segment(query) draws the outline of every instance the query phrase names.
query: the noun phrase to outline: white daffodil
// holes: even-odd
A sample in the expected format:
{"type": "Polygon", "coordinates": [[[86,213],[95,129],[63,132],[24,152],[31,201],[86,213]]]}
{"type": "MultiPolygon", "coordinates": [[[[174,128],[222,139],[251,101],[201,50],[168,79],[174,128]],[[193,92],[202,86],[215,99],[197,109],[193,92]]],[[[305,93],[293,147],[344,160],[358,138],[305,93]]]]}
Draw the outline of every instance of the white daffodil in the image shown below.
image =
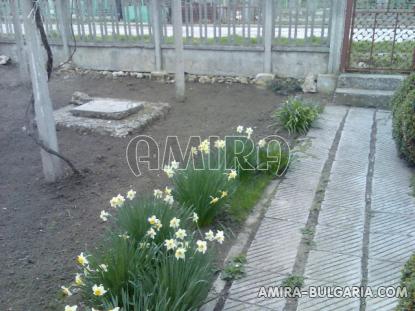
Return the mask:
{"type": "Polygon", "coordinates": [[[110,214],[104,210],[102,210],[100,214],[100,219],[105,222],[107,221],[109,216],[110,216],[110,214]]]}
{"type": "Polygon", "coordinates": [[[252,132],[253,134],[253,130],[250,126],[249,128],[246,128],[245,132],[247,135],[248,140],[250,137],[251,139],[252,132]]]}
{"type": "Polygon", "coordinates": [[[226,144],[224,140],[219,140],[221,139],[217,140],[216,140],[214,144],[215,148],[219,149],[223,149],[224,148],[226,144]]]}
{"type": "Polygon", "coordinates": [[[72,306],[66,305],[64,309],[64,311],[77,311],[77,306],[75,305],[72,306]]]}
{"type": "Polygon", "coordinates": [[[151,228],[147,231],[147,235],[152,239],[154,239],[157,233],[156,232],[153,228],[151,228]]]}
{"type": "Polygon", "coordinates": [[[165,195],[171,195],[172,191],[172,189],[166,186],[164,190],[165,195]]]}
{"type": "Polygon", "coordinates": [[[209,231],[205,233],[205,238],[209,241],[213,241],[215,238],[214,232],[211,230],[209,230],[209,231]]]}
{"type": "Polygon", "coordinates": [[[198,147],[199,151],[201,151],[203,153],[208,154],[210,151],[210,143],[207,139],[203,141],[202,141],[200,145],[198,147]]]}
{"type": "Polygon", "coordinates": [[[104,287],[101,283],[99,286],[95,284],[94,286],[93,284],[92,290],[94,295],[97,296],[103,296],[107,291],[107,289],[106,291],[104,287]]]}
{"type": "Polygon", "coordinates": [[[215,240],[220,244],[222,244],[224,241],[224,235],[223,231],[218,230],[215,236],[215,240]]]}
{"type": "Polygon", "coordinates": [[[174,199],[172,195],[166,195],[164,199],[165,202],[170,205],[173,205],[174,201],[174,199]]]}
{"type": "Polygon", "coordinates": [[[244,127],[240,125],[236,128],[237,133],[242,133],[244,129],[244,127]]]}
{"type": "Polygon", "coordinates": [[[117,236],[125,240],[129,239],[131,237],[126,233],[122,233],[124,234],[120,234],[117,236]]]}
{"type": "Polygon", "coordinates": [[[170,227],[175,229],[179,228],[180,224],[180,219],[179,219],[175,217],[171,219],[170,222],[170,227]]]}
{"type": "Polygon", "coordinates": [[[153,193],[155,198],[157,199],[161,199],[163,195],[163,192],[159,189],[154,189],[153,193]]]}
{"type": "Polygon", "coordinates": [[[79,286],[84,285],[84,282],[83,282],[81,274],[77,273],[75,277],[75,284],[79,286]]]}
{"type": "Polygon", "coordinates": [[[65,296],[72,296],[72,294],[69,288],[65,287],[66,286],[61,286],[62,291],[65,296]]]}
{"type": "Polygon", "coordinates": [[[191,149],[191,154],[193,155],[197,155],[198,152],[196,147],[192,146],[191,149]]]}
{"type": "Polygon", "coordinates": [[[176,250],[175,255],[176,259],[185,259],[185,257],[186,249],[182,247],[181,247],[176,250]]]}
{"type": "Polygon", "coordinates": [[[175,173],[173,168],[169,165],[165,165],[163,170],[169,178],[171,178],[174,176],[174,172],[175,173]]]}
{"type": "Polygon", "coordinates": [[[197,251],[201,253],[205,254],[207,250],[207,243],[208,242],[199,240],[196,242],[197,246],[197,251]]]}
{"type": "Polygon", "coordinates": [[[236,170],[232,169],[228,174],[228,180],[231,180],[236,178],[237,177],[237,173],[236,170]]]}
{"type": "Polygon", "coordinates": [[[199,218],[199,217],[197,213],[193,213],[192,221],[196,223],[198,222],[199,218]]]}
{"type": "Polygon", "coordinates": [[[266,141],[263,139],[262,139],[258,141],[258,145],[261,149],[262,148],[266,146],[266,141]]]}
{"type": "Polygon", "coordinates": [[[155,225],[158,221],[157,217],[154,215],[148,218],[148,220],[149,224],[151,225],[155,225]]]}
{"type": "Polygon", "coordinates": [[[155,227],[157,231],[161,231],[160,230],[163,226],[161,222],[158,220],[156,224],[153,226],[155,227]]]}
{"type": "Polygon", "coordinates": [[[177,246],[177,241],[173,239],[167,239],[169,240],[165,240],[164,244],[167,249],[168,250],[172,250],[176,248],[177,246]]]}
{"type": "Polygon", "coordinates": [[[77,256],[77,259],[76,259],[79,265],[80,264],[81,266],[85,266],[89,264],[89,262],[86,257],[83,253],[82,251],[81,254],[77,256]]]}
{"type": "Polygon", "coordinates": [[[131,189],[131,191],[130,189],[127,193],[127,197],[129,200],[133,200],[134,199],[136,195],[136,191],[135,191],[131,189]]]}
{"type": "Polygon", "coordinates": [[[171,163],[171,167],[173,170],[177,170],[179,167],[180,163],[176,161],[172,161],[171,163]]]}
{"type": "Polygon", "coordinates": [[[179,239],[183,240],[187,235],[186,230],[184,229],[178,229],[175,234],[176,238],[179,239]]]}
{"type": "Polygon", "coordinates": [[[118,208],[116,207],[121,207],[124,203],[125,202],[125,198],[120,194],[116,195],[118,196],[112,198],[110,201],[110,202],[111,207],[118,208]]]}
{"type": "Polygon", "coordinates": [[[100,264],[99,267],[103,270],[101,271],[108,272],[108,266],[105,264],[100,264]]]}

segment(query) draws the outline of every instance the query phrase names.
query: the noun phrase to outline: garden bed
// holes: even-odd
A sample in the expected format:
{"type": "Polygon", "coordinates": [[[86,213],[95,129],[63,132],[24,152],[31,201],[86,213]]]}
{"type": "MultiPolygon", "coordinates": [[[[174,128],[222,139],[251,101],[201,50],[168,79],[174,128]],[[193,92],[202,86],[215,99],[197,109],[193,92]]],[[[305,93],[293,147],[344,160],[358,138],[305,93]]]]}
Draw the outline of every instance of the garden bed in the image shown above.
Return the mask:
{"type": "MultiPolygon", "coordinates": [[[[61,151],[72,160],[84,173],[84,179],[69,178],[55,184],[47,184],[43,181],[39,149],[21,130],[24,123],[24,113],[31,93],[19,85],[18,69],[10,66],[0,68],[0,90],[2,98],[0,109],[1,126],[0,137],[1,145],[7,147],[0,149],[0,203],[0,238],[2,250],[0,257],[5,264],[0,273],[1,285],[4,290],[0,298],[0,310],[19,310],[27,308],[47,310],[61,310],[64,303],[58,299],[59,286],[71,282],[74,274],[74,258],[85,249],[93,251],[107,228],[98,217],[101,210],[107,207],[109,200],[114,194],[135,188],[140,195],[169,184],[167,178],[160,172],[146,172],[139,179],[131,173],[125,159],[125,149],[129,140],[98,135],[82,135],[70,129],[60,130],[58,134],[61,151]]],[[[181,104],[174,102],[174,89],[172,85],[126,77],[114,80],[91,73],[87,75],[62,74],[54,76],[50,84],[52,98],[56,110],[68,104],[73,91],[83,91],[93,96],[122,98],[140,101],[168,102],[173,106],[166,119],[144,130],[143,134],[149,135],[162,143],[167,135],[178,135],[183,144],[190,135],[224,135],[233,133],[236,125],[241,124],[254,127],[256,137],[262,137],[274,132],[267,126],[273,122],[271,114],[285,98],[277,96],[268,91],[258,90],[250,85],[212,85],[188,84],[187,101],[181,104]]],[[[220,258],[224,258],[233,239],[228,239],[219,250],[220,258]]],[[[237,235],[239,228],[238,223],[227,220],[226,224],[237,235]]]]}

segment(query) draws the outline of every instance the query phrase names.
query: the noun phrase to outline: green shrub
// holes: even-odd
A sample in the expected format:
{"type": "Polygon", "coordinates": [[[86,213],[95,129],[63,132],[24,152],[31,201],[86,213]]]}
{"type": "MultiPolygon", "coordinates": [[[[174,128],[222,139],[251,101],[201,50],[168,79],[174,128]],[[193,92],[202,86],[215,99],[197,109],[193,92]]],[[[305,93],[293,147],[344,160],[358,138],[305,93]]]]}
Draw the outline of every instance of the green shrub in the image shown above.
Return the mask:
{"type": "Polygon", "coordinates": [[[144,239],[149,229],[149,218],[155,216],[164,225],[158,230],[154,240],[155,244],[160,244],[171,235],[172,229],[169,225],[170,220],[175,217],[180,219],[180,226],[184,228],[192,228],[192,213],[190,209],[179,206],[172,207],[161,199],[154,198],[141,198],[128,202],[126,201],[125,206],[119,208],[116,219],[117,230],[120,235],[126,234],[131,240],[138,242],[144,239]]]}
{"type": "Polygon", "coordinates": [[[412,164],[415,164],[415,126],[414,122],[415,110],[415,74],[412,74],[405,80],[403,84],[394,95],[391,103],[392,107],[393,125],[393,136],[397,145],[398,150],[401,155],[412,164]]]}
{"type": "Polygon", "coordinates": [[[415,254],[413,254],[407,262],[402,270],[401,283],[400,285],[403,289],[405,286],[408,294],[407,297],[401,297],[398,306],[396,310],[403,311],[410,311],[415,310],[415,254]]]}
{"type": "Polygon", "coordinates": [[[289,165],[290,161],[290,154],[289,150],[284,149],[278,141],[272,141],[263,147],[258,148],[258,160],[259,158],[258,168],[266,170],[267,173],[271,175],[281,175],[285,172],[289,165]]]}
{"type": "Polygon", "coordinates": [[[283,107],[277,110],[274,114],[274,116],[277,120],[278,124],[282,125],[290,134],[293,133],[306,134],[314,121],[318,116],[321,110],[320,108],[310,104],[305,104],[300,99],[290,98],[284,103],[283,107]]]}
{"type": "MultiPolygon", "coordinates": [[[[173,198],[182,205],[193,210],[199,216],[199,226],[205,226],[210,225],[226,203],[233,192],[235,184],[234,180],[229,178],[223,161],[218,161],[218,167],[212,164],[214,169],[209,168],[209,160],[207,156],[197,158],[203,165],[196,164],[196,167],[189,165],[186,169],[177,171],[172,179],[173,185],[173,198]]],[[[214,155],[211,159],[215,159],[214,155]]]]}

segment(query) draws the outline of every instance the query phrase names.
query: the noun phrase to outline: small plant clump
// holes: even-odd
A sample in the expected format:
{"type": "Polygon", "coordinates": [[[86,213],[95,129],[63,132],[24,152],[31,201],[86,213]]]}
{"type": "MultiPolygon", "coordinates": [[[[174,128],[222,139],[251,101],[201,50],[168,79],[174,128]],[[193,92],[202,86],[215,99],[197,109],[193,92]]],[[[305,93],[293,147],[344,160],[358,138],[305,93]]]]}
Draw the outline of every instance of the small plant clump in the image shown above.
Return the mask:
{"type": "Polygon", "coordinates": [[[402,270],[401,282],[400,284],[402,291],[405,287],[407,291],[407,295],[400,298],[398,306],[396,310],[415,310],[415,255],[414,253],[406,263],[402,270]]]}
{"type": "Polygon", "coordinates": [[[274,112],[273,116],[277,120],[277,124],[281,125],[291,134],[303,134],[303,135],[307,133],[312,124],[321,112],[321,108],[317,106],[310,104],[306,104],[299,99],[294,98],[290,98],[284,103],[283,107],[274,112]]]}
{"type": "Polygon", "coordinates": [[[221,279],[228,281],[232,281],[244,277],[246,273],[245,270],[244,265],[247,261],[245,255],[241,255],[234,257],[226,266],[222,273],[221,279]]]}
{"type": "Polygon", "coordinates": [[[295,275],[290,275],[290,276],[283,280],[282,283],[282,287],[285,287],[293,289],[291,290],[297,289],[301,289],[304,283],[304,277],[295,275]]]}

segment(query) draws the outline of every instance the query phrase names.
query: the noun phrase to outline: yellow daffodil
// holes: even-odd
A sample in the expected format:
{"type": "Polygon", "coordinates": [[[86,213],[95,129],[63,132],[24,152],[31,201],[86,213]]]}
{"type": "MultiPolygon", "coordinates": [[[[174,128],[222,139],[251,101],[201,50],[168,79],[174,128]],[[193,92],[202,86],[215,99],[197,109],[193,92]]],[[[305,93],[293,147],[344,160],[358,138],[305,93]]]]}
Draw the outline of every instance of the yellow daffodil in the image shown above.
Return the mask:
{"type": "Polygon", "coordinates": [[[79,265],[80,264],[81,266],[85,266],[89,264],[89,262],[86,257],[83,253],[82,251],[81,254],[77,256],[77,259],[76,259],[79,265]]]}
{"type": "Polygon", "coordinates": [[[129,200],[133,200],[134,199],[136,195],[136,191],[135,191],[131,189],[131,191],[130,189],[127,193],[127,197],[129,200]]]}
{"type": "Polygon", "coordinates": [[[75,284],[79,286],[84,285],[84,283],[82,279],[81,274],[77,273],[75,277],[75,284]]]}
{"type": "Polygon", "coordinates": [[[216,204],[219,200],[219,198],[217,197],[212,197],[211,195],[211,199],[210,204],[216,204]]]}
{"type": "Polygon", "coordinates": [[[210,151],[210,143],[207,139],[203,141],[202,142],[198,147],[199,151],[201,151],[203,153],[208,154],[210,151]]]}
{"type": "Polygon", "coordinates": [[[236,178],[237,177],[237,173],[235,169],[234,171],[233,168],[228,174],[228,180],[231,180],[236,178]]]}
{"type": "Polygon", "coordinates": [[[180,219],[179,219],[175,217],[171,219],[170,222],[170,227],[175,229],[179,228],[180,224],[180,219]]]}
{"type": "Polygon", "coordinates": [[[62,291],[65,296],[72,296],[72,294],[69,288],[65,287],[66,286],[61,286],[62,291]]]}
{"type": "Polygon", "coordinates": [[[221,198],[225,198],[228,194],[228,192],[226,191],[221,191],[221,198]]]}
{"type": "Polygon", "coordinates": [[[218,230],[215,236],[215,240],[220,244],[222,244],[224,241],[224,235],[223,231],[218,230]]]}
{"type": "Polygon", "coordinates": [[[176,248],[177,247],[177,243],[176,240],[172,239],[168,239],[167,241],[166,239],[164,244],[167,249],[168,250],[172,250],[176,248]]]}
{"type": "Polygon", "coordinates": [[[154,239],[157,233],[156,232],[153,228],[150,228],[147,232],[147,236],[148,236],[152,239],[154,239]]]}
{"type": "Polygon", "coordinates": [[[104,210],[102,210],[100,214],[100,219],[105,222],[107,221],[109,216],[110,216],[110,214],[104,210]]]}
{"type": "Polygon", "coordinates": [[[163,192],[159,189],[154,189],[153,193],[155,198],[157,199],[161,199],[163,195],[163,192]]]}
{"type": "Polygon", "coordinates": [[[156,216],[154,215],[150,217],[149,216],[148,221],[150,225],[154,225],[156,224],[158,220],[156,216]]]}
{"type": "Polygon", "coordinates": [[[244,129],[244,127],[240,125],[236,128],[237,133],[242,133],[244,129]]]}
{"type": "Polygon", "coordinates": [[[66,305],[64,309],[64,311],[77,311],[77,306],[75,305],[72,306],[66,305]]]}
{"type": "Polygon", "coordinates": [[[208,242],[199,240],[196,242],[197,246],[197,251],[201,253],[205,254],[207,250],[207,243],[208,242]]]}
{"type": "Polygon", "coordinates": [[[173,177],[175,172],[173,168],[169,165],[165,165],[163,170],[169,178],[172,178],[173,177]]]}
{"type": "Polygon", "coordinates": [[[107,291],[107,289],[106,291],[101,283],[99,286],[95,284],[94,286],[93,284],[92,290],[94,295],[97,296],[103,296],[107,291]]]}
{"type": "Polygon", "coordinates": [[[258,145],[261,149],[262,148],[266,146],[266,141],[263,139],[262,139],[258,141],[258,145]]]}
{"type": "Polygon", "coordinates": [[[225,146],[226,145],[224,140],[219,140],[221,139],[217,140],[216,140],[214,144],[215,148],[219,149],[223,149],[225,146]]]}
{"type": "Polygon", "coordinates": [[[196,223],[198,222],[199,218],[199,217],[197,213],[193,213],[192,221],[196,223]]]}
{"type": "Polygon", "coordinates": [[[175,253],[176,260],[177,259],[185,259],[185,257],[186,249],[181,247],[177,249],[175,253]]]}
{"type": "Polygon", "coordinates": [[[179,240],[183,240],[187,235],[186,230],[184,229],[178,229],[175,234],[176,238],[181,239],[179,240]]]}

